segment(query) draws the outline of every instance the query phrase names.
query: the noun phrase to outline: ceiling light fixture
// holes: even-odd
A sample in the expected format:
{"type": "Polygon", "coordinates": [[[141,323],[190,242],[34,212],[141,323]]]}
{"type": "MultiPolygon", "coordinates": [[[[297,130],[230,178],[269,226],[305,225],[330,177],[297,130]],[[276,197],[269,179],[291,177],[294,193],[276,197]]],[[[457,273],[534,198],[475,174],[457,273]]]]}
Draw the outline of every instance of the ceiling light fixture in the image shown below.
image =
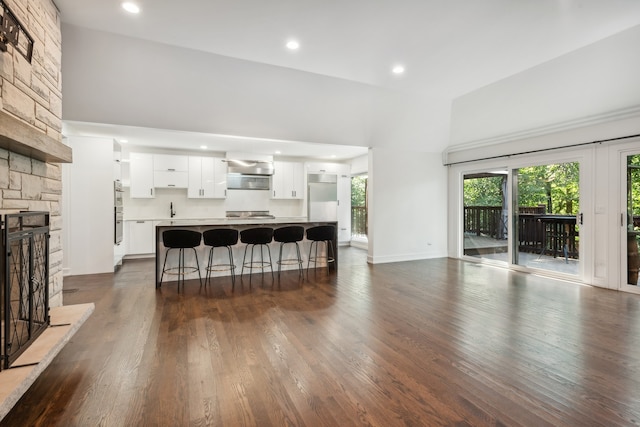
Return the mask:
{"type": "Polygon", "coordinates": [[[404,73],[405,71],[405,69],[403,65],[396,65],[392,68],[392,72],[397,75],[400,75],[404,73]]]}
{"type": "Polygon", "coordinates": [[[140,12],[140,7],[136,4],[132,2],[123,2],[122,4],[122,8],[128,12],[134,14],[136,14],[140,12]]]}
{"type": "Polygon", "coordinates": [[[290,50],[295,50],[299,49],[300,46],[298,41],[294,40],[291,40],[286,43],[286,47],[290,50]]]}
{"type": "Polygon", "coordinates": [[[126,139],[122,139],[121,138],[120,143],[128,143],[128,140],[126,139]]]}
{"type": "Polygon", "coordinates": [[[208,148],[206,145],[201,145],[200,148],[204,150],[208,148]]]}

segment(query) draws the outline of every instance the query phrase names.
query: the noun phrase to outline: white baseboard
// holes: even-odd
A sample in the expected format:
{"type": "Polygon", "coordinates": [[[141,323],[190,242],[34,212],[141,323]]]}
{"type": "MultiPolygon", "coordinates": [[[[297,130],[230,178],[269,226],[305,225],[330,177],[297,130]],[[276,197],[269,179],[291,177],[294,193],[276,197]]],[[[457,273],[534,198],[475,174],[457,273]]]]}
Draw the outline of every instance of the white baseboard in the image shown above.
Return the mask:
{"type": "Polygon", "coordinates": [[[373,264],[378,264],[409,261],[421,260],[439,258],[443,258],[447,257],[446,253],[439,254],[435,253],[417,253],[413,254],[402,254],[382,256],[376,256],[372,257],[370,254],[367,258],[368,263],[373,264]]]}

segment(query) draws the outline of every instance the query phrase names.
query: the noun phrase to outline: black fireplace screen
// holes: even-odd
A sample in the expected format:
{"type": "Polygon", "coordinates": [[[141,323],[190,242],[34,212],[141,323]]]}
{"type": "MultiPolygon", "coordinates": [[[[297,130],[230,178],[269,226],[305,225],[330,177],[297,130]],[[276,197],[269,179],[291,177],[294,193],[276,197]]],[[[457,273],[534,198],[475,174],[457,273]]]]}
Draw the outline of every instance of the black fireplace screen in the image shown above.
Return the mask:
{"type": "Polygon", "coordinates": [[[2,325],[0,332],[2,344],[2,361],[0,369],[7,369],[49,325],[49,293],[48,289],[49,277],[49,212],[25,212],[5,215],[2,221],[2,250],[3,256],[1,262],[2,279],[1,302],[0,306],[2,325]]]}

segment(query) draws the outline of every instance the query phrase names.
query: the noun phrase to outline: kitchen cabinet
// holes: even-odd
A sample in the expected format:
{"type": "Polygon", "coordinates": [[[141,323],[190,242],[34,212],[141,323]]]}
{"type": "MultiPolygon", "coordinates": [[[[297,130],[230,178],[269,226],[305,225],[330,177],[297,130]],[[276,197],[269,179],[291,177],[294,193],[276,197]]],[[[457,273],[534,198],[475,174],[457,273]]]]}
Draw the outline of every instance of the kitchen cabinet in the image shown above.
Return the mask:
{"type": "Polygon", "coordinates": [[[183,155],[155,154],[153,154],[154,171],[188,172],[188,156],[183,155]]]}
{"type": "Polygon", "coordinates": [[[130,173],[130,198],[154,198],[154,176],[153,155],[145,153],[132,153],[130,155],[130,161],[129,165],[130,173]]]}
{"type": "Polygon", "coordinates": [[[154,232],[154,221],[150,220],[132,220],[127,222],[127,230],[125,239],[127,247],[127,255],[134,255],[151,254],[155,252],[155,246],[154,241],[155,237],[154,232]]]}
{"type": "Polygon", "coordinates": [[[64,275],[78,275],[114,272],[115,251],[114,244],[115,225],[114,208],[114,140],[109,138],[69,136],[67,140],[73,151],[73,163],[63,164],[62,186],[63,190],[62,219],[65,225],[62,240],[64,257],[63,262],[64,275]]]}
{"type": "Polygon", "coordinates": [[[227,164],[223,158],[203,157],[189,156],[188,161],[188,185],[187,198],[225,198],[227,187],[226,177],[227,171],[227,164]]]}
{"type": "Polygon", "coordinates": [[[113,142],[114,149],[113,156],[114,163],[113,161],[113,173],[115,181],[122,181],[122,166],[121,168],[122,152],[119,143],[113,142]]]}
{"type": "Polygon", "coordinates": [[[154,171],[153,177],[154,187],[157,188],[188,188],[188,172],[182,171],[154,171]]]}
{"type": "Polygon", "coordinates": [[[304,163],[294,162],[274,161],[274,173],[272,177],[272,199],[303,199],[305,194],[304,189],[304,163]]]}
{"type": "Polygon", "coordinates": [[[154,176],[154,188],[187,188],[189,180],[188,173],[188,156],[178,155],[171,155],[157,154],[153,156],[154,176]]]}
{"type": "Polygon", "coordinates": [[[351,238],[351,180],[350,175],[346,169],[342,167],[342,172],[338,174],[337,188],[338,200],[338,243],[350,242],[351,238]]]}
{"type": "Polygon", "coordinates": [[[347,166],[339,163],[319,162],[310,162],[306,164],[307,173],[327,173],[338,174],[342,169],[342,167],[347,166]]]}

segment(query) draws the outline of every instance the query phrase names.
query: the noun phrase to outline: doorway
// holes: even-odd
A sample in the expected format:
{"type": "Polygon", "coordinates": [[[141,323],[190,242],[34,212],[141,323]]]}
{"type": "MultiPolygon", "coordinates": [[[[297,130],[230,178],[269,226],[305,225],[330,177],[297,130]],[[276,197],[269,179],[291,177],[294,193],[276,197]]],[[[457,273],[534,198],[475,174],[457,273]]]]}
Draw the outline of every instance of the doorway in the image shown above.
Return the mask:
{"type": "Polygon", "coordinates": [[[364,174],[360,175],[352,176],[351,181],[351,238],[352,242],[359,242],[366,243],[368,240],[368,175],[364,174]]]}
{"type": "Polygon", "coordinates": [[[513,226],[514,234],[512,264],[576,276],[580,273],[580,236],[579,229],[582,218],[580,211],[580,162],[566,162],[524,167],[513,169],[512,174],[514,196],[513,201],[513,226]]]}
{"type": "Polygon", "coordinates": [[[640,266],[640,257],[638,249],[638,239],[640,235],[640,154],[631,154],[624,157],[625,163],[622,168],[626,173],[626,187],[625,191],[626,199],[626,231],[624,253],[626,253],[626,284],[632,286],[638,287],[638,273],[640,266]]]}

